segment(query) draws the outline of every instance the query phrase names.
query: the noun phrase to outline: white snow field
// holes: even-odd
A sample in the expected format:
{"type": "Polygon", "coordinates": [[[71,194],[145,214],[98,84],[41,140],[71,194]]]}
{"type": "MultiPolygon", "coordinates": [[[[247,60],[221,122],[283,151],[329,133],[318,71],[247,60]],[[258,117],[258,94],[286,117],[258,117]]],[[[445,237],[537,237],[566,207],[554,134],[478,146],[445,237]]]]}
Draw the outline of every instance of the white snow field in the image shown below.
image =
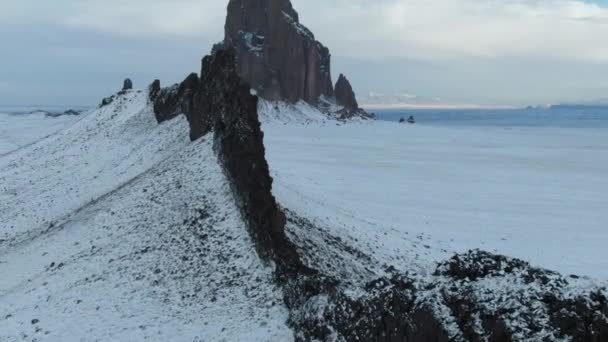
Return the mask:
{"type": "Polygon", "coordinates": [[[75,124],[50,137],[0,157],[0,328],[0,341],[221,341],[225,340],[288,341],[293,339],[293,334],[286,324],[288,313],[282,302],[282,293],[272,284],[271,269],[259,261],[208,138],[190,144],[188,137],[188,125],[183,116],[158,126],[147,103],[146,94],[131,92],[103,109],[90,112],[75,124]]]}
{"type": "Polygon", "coordinates": [[[0,156],[19,148],[58,131],[62,128],[80,119],[80,116],[64,115],[57,117],[48,117],[43,113],[20,114],[18,115],[0,112],[0,156]]]}
{"type": "Polygon", "coordinates": [[[587,276],[603,281],[608,279],[608,130],[596,129],[503,128],[412,126],[386,122],[344,125],[333,123],[302,125],[287,125],[283,122],[267,121],[264,126],[267,155],[274,180],[274,192],[281,204],[307,218],[313,218],[332,233],[406,271],[418,263],[423,269],[434,270],[426,264],[447,259],[455,253],[477,248],[524,259],[535,265],[568,274],[587,276]]]}

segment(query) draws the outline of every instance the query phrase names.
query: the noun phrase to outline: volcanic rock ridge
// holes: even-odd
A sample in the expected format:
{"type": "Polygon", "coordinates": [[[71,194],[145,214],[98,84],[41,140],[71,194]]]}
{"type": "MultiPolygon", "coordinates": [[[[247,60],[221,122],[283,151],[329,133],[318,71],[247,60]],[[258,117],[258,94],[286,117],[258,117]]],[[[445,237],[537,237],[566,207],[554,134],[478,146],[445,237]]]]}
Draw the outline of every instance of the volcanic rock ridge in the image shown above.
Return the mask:
{"type": "Polygon", "coordinates": [[[325,236],[313,243],[304,237],[286,233],[288,226],[309,234],[322,231],[316,224],[280,206],[272,193],[272,185],[258,113],[258,98],[251,89],[267,100],[304,101],[319,104],[319,99],[332,97],[342,106],[346,116],[360,111],[348,79],[341,76],[334,91],[329,74],[329,53],[299,21],[298,16],[289,1],[269,0],[230,0],[225,40],[203,59],[201,74],[190,74],[181,84],[162,89],[158,80],[149,87],[149,99],[159,124],[184,114],[189,122],[191,139],[196,140],[212,132],[215,149],[259,257],[274,267],[274,279],[283,291],[284,302],[289,311],[289,324],[297,341],[550,341],[558,340],[608,341],[608,302],[606,288],[581,288],[575,286],[579,277],[565,277],[546,270],[535,268],[523,261],[480,251],[471,251],[439,264],[426,274],[397,271],[394,266],[377,264],[372,257],[332,237],[325,236]],[[352,279],[343,276],[346,270],[360,270],[341,255],[354,255],[366,269],[383,269],[379,278],[375,273],[352,272],[352,279]],[[335,259],[325,255],[313,255],[320,250],[334,250],[335,259]],[[322,266],[313,260],[322,260],[331,267],[322,266]]]}
{"type": "MultiPolygon", "coordinates": [[[[156,81],[148,90],[158,122],[169,120],[183,112],[189,120],[192,141],[213,131],[215,150],[232,187],[234,195],[260,258],[274,266],[275,281],[283,290],[285,304],[289,310],[291,327],[297,341],[508,341],[551,340],[603,341],[608,339],[608,302],[605,288],[596,288],[574,292],[572,284],[577,277],[566,278],[552,272],[532,267],[526,262],[480,251],[473,251],[439,264],[431,276],[400,272],[388,265],[381,278],[367,279],[362,285],[308,261],[320,256],[310,256],[319,248],[298,246],[286,233],[286,224],[298,226],[303,231],[316,232],[315,224],[279,206],[272,194],[272,179],[269,172],[257,110],[258,97],[251,94],[250,87],[238,74],[236,51],[231,48],[219,48],[203,59],[202,77],[192,73],[179,87],[161,89],[156,81]]],[[[373,263],[371,257],[328,238],[326,242],[330,248],[341,250],[337,255],[348,253],[368,262],[370,267],[382,267],[373,263]]]]}

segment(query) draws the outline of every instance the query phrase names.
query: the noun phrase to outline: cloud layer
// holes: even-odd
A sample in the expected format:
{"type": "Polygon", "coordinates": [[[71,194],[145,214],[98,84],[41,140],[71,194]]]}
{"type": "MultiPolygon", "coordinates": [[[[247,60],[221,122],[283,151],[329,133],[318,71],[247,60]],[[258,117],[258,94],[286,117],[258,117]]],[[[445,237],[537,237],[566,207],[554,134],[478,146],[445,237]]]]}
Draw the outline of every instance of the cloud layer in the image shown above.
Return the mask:
{"type": "MultiPolygon", "coordinates": [[[[354,86],[358,92],[380,91],[447,98],[457,102],[480,102],[501,104],[588,100],[608,96],[608,82],[604,80],[608,66],[608,45],[602,42],[608,34],[608,8],[597,2],[565,0],[292,0],[304,23],[331,49],[336,63],[335,72],[346,72],[358,81],[354,86]],[[543,89],[526,89],[526,84],[543,89]]],[[[22,0],[4,4],[0,17],[0,37],[4,43],[0,67],[1,103],[65,102],[90,103],[114,88],[123,75],[129,75],[141,83],[158,76],[172,82],[199,67],[197,62],[213,43],[222,39],[226,0],[58,0],[51,2],[22,0]]]]}

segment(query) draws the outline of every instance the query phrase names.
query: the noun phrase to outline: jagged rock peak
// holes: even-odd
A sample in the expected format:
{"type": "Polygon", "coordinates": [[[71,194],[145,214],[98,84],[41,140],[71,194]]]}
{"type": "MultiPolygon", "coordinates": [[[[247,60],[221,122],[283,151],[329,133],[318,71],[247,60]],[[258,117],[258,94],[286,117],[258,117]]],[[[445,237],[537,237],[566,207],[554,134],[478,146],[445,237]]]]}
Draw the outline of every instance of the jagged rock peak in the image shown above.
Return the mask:
{"type": "Polygon", "coordinates": [[[341,73],[335,86],[335,95],[337,103],[345,108],[347,112],[356,112],[359,108],[356,98],[355,94],[350,83],[346,77],[341,73]]]}
{"type": "Polygon", "coordinates": [[[131,79],[128,78],[124,80],[123,85],[122,91],[132,90],[133,88],[133,84],[131,80],[131,79]]]}
{"type": "Polygon", "coordinates": [[[225,27],[225,36],[223,44],[236,49],[239,75],[255,89],[260,96],[268,100],[283,100],[294,103],[302,99],[311,104],[316,104],[320,96],[333,97],[333,87],[330,70],[331,56],[328,49],[316,40],[312,32],[300,24],[298,15],[289,0],[230,0],[225,27]]]}

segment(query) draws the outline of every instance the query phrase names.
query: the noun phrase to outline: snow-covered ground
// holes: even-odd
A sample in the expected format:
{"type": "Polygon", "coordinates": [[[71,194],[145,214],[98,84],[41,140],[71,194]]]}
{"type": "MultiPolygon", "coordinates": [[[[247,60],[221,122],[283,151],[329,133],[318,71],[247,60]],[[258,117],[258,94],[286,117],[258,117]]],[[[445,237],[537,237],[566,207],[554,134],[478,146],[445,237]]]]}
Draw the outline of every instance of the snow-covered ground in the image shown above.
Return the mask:
{"type": "MultiPolygon", "coordinates": [[[[72,121],[28,117],[1,127],[5,151],[0,157],[0,299],[0,341],[149,340],[153,341],[292,340],[293,334],[286,324],[288,313],[271,278],[271,270],[258,259],[208,138],[189,143],[187,122],[182,116],[158,126],[144,94],[133,91],[106,107],[88,113],[72,121]]],[[[329,120],[305,104],[290,106],[278,103],[260,102],[267,156],[275,182],[273,191],[293,222],[299,217],[312,224],[288,224],[289,233],[302,248],[312,247],[305,256],[320,269],[343,263],[335,272],[344,277],[370,279],[392,265],[405,272],[427,273],[457,252],[478,248],[528,260],[535,265],[570,274],[587,275],[601,281],[608,280],[608,231],[604,228],[608,220],[608,129],[434,127],[378,122],[344,124],[329,120]]]]}
{"type": "Polygon", "coordinates": [[[81,120],[50,137],[0,157],[0,299],[0,341],[224,341],[252,340],[269,341],[290,341],[294,335],[286,324],[288,313],[282,302],[282,295],[271,280],[271,269],[259,260],[212,148],[211,139],[204,138],[194,143],[189,142],[187,122],[183,116],[159,126],[146,102],[147,94],[131,92],[108,106],[85,115],[81,120]]]}
{"type": "Polygon", "coordinates": [[[608,209],[608,130],[600,129],[498,128],[409,126],[386,122],[363,124],[286,125],[282,123],[264,123],[267,156],[275,182],[274,191],[281,204],[303,216],[313,218],[336,235],[405,270],[416,264],[423,266],[449,258],[453,253],[478,248],[528,260],[535,265],[570,274],[584,275],[608,281],[608,209]]]}
{"type": "Polygon", "coordinates": [[[54,118],[45,116],[45,113],[20,114],[0,113],[0,156],[56,132],[62,128],[80,119],[80,116],[64,115],[54,118]]]}

